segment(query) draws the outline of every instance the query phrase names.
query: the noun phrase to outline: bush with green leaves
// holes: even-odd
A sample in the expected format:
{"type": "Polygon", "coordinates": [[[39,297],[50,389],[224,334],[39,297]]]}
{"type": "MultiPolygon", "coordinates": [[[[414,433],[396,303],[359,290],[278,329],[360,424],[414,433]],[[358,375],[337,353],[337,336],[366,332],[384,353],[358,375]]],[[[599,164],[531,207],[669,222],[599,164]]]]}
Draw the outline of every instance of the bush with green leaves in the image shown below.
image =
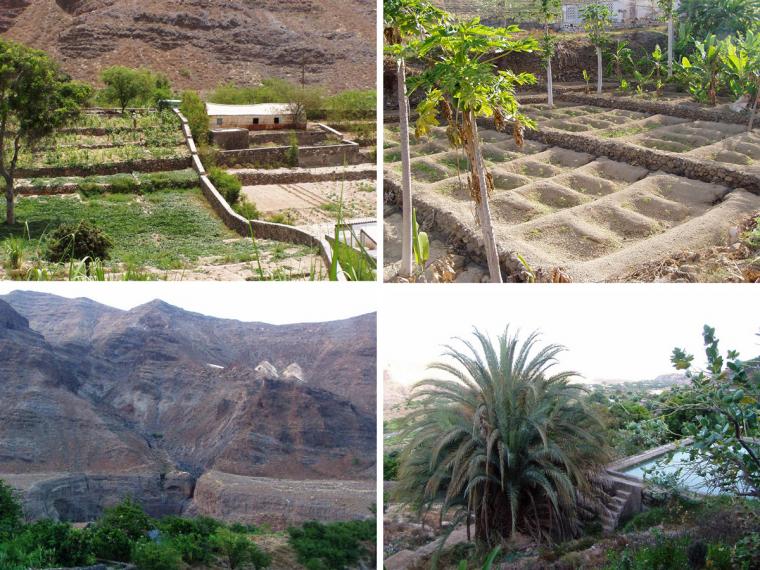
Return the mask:
{"type": "Polygon", "coordinates": [[[232,206],[238,202],[242,188],[242,184],[238,178],[222,169],[217,167],[214,167],[209,170],[208,176],[211,181],[230,206],[232,206]]]}
{"type": "Polygon", "coordinates": [[[124,562],[130,562],[132,554],[132,541],[126,532],[118,528],[96,524],[93,528],[88,529],[89,539],[93,554],[99,559],[103,559],[124,562]]]}
{"type": "Polygon", "coordinates": [[[245,534],[236,533],[227,528],[219,528],[210,538],[212,547],[226,562],[230,570],[235,570],[250,564],[255,570],[267,569],[271,563],[271,557],[267,554],[259,549],[245,534]]]}
{"type": "Polygon", "coordinates": [[[147,69],[137,69],[121,66],[113,66],[103,70],[101,74],[101,80],[105,84],[105,88],[101,95],[105,101],[117,103],[123,112],[130,103],[155,105],[158,100],[171,97],[171,87],[167,78],[163,75],[154,73],[147,69]]]}
{"type": "Polygon", "coordinates": [[[22,524],[23,518],[23,513],[20,501],[15,490],[2,480],[0,480],[0,539],[10,536],[18,530],[22,524]]]}
{"type": "Polygon", "coordinates": [[[190,130],[194,140],[199,147],[205,146],[208,141],[209,124],[209,120],[205,104],[196,91],[185,91],[182,95],[180,110],[183,116],[187,119],[190,130]]]}
{"type": "Polygon", "coordinates": [[[89,262],[95,260],[104,260],[109,259],[109,251],[114,245],[112,239],[101,229],[87,221],[83,220],[77,223],[60,225],[49,235],[47,246],[47,259],[54,262],[66,262],[86,259],[89,267],[89,262]]]}
{"type": "Polygon", "coordinates": [[[261,218],[261,213],[257,208],[254,202],[248,200],[245,195],[241,195],[238,201],[232,205],[233,210],[247,220],[255,220],[261,218]]]}
{"type": "Polygon", "coordinates": [[[371,543],[376,535],[376,521],[372,520],[353,521],[324,524],[315,521],[304,523],[301,528],[292,527],[287,530],[290,537],[289,542],[296,552],[300,563],[310,570],[342,570],[355,567],[360,560],[374,557],[374,547],[371,543]]]}
{"type": "Polygon", "coordinates": [[[399,451],[392,451],[384,454],[384,459],[383,463],[384,471],[384,481],[390,481],[397,480],[398,476],[398,461],[399,451]]]}
{"type": "Polygon", "coordinates": [[[183,559],[171,544],[167,542],[159,543],[146,539],[136,542],[132,551],[132,560],[140,570],[180,570],[183,559]]]}

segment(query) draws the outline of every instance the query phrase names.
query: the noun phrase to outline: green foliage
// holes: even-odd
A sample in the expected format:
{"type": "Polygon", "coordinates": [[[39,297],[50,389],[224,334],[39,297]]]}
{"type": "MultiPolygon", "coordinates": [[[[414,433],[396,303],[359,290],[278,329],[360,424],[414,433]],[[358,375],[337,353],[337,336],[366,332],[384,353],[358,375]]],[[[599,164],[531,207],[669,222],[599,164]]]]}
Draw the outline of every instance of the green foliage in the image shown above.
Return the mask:
{"type": "Polygon", "coordinates": [[[154,73],[146,69],[137,69],[120,66],[113,66],[102,70],[101,75],[101,80],[106,86],[102,95],[106,101],[118,103],[123,113],[130,103],[137,103],[155,105],[157,101],[171,97],[171,87],[167,78],[162,75],[154,73]]]}
{"type": "Polygon", "coordinates": [[[180,555],[170,543],[158,543],[143,539],[134,544],[132,555],[132,560],[140,570],[178,570],[181,568],[182,558],[180,555]]]}
{"type": "Polygon", "coordinates": [[[228,204],[233,205],[237,203],[240,197],[240,193],[242,188],[242,184],[238,178],[222,169],[217,167],[212,167],[208,174],[209,178],[228,204]]]}
{"type": "Polygon", "coordinates": [[[75,224],[63,224],[52,231],[49,237],[47,249],[47,259],[56,262],[66,262],[80,260],[104,260],[109,258],[109,251],[114,245],[112,239],[98,227],[87,221],[83,220],[75,224]]]}
{"type": "Polygon", "coordinates": [[[90,564],[94,560],[88,535],[83,531],[77,530],[67,523],[60,523],[49,520],[42,520],[27,526],[13,540],[14,547],[21,552],[32,553],[40,549],[45,552],[46,564],[53,566],[70,567],[90,564]]]}
{"type": "Polygon", "coordinates": [[[210,538],[211,544],[215,552],[223,556],[231,570],[235,570],[249,563],[256,570],[267,568],[271,563],[271,557],[262,551],[245,535],[235,533],[226,528],[219,528],[210,538]]]}
{"type": "Polygon", "coordinates": [[[136,541],[144,537],[153,526],[151,519],[144,511],[140,505],[131,499],[127,498],[116,506],[105,510],[103,515],[98,522],[97,527],[105,529],[113,529],[121,531],[132,541],[136,541]]]}
{"type": "Polygon", "coordinates": [[[636,547],[628,547],[621,552],[611,555],[606,570],[689,570],[689,565],[686,551],[689,543],[688,537],[672,538],[664,538],[661,533],[655,533],[655,544],[636,547]]]}
{"type": "Polygon", "coordinates": [[[668,509],[665,507],[654,507],[635,515],[632,519],[627,522],[623,528],[623,532],[627,533],[633,531],[645,530],[654,526],[658,526],[668,519],[668,509]]]}
{"type": "Polygon", "coordinates": [[[446,346],[447,360],[430,365],[430,370],[446,375],[447,379],[423,380],[414,386],[410,400],[415,409],[406,416],[402,438],[405,444],[401,457],[397,494],[400,499],[424,512],[441,502],[442,516],[458,521],[474,515],[476,540],[481,543],[498,541],[518,531],[544,537],[565,538],[575,535],[581,525],[581,510],[576,502],[579,492],[591,502],[599,489],[594,480],[594,471],[608,459],[608,450],[600,418],[583,397],[586,389],[570,382],[575,373],[550,371],[563,347],[549,345],[535,352],[538,337],[535,332],[523,343],[507,329],[494,344],[483,332],[474,331],[476,343],[463,342],[466,350],[446,346]],[[534,510],[536,505],[543,505],[542,515],[534,510]]]}
{"type": "Polygon", "coordinates": [[[394,450],[390,452],[384,453],[384,459],[383,463],[384,471],[384,481],[395,481],[398,477],[398,469],[399,465],[398,460],[399,452],[394,450]]]}
{"type": "Polygon", "coordinates": [[[733,562],[737,565],[735,567],[747,570],[760,567],[760,532],[754,532],[742,538],[737,542],[734,548],[733,562]]]}
{"type": "Polygon", "coordinates": [[[756,27],[760,17],[760,1],[756,0],[680,0],[678,10],[680,17],[690,25],[689,32],[693,37],[704,37],[712,33],[722,38],[739,33],[743,34],[756,27]]]}
{"type": "Polygon", "coordinates": [[[715,106],[720,88],[721,56],[725,44],[721,43],[715,35],[711,34],[702,41],[695,41],[695,52],[691,58],[683,57],[677,73],[677,78],[681,83],[686,85],[690,93],[697,101],[709,103],[715,106]]]}
{"type": "Polygon", "coordinates": [[[286,153],[286,162],[288,166],[293,167],[297,167],[299,160],[299,146],[297,138],[295,134],[291,134],[289,147],[286,153]]]}
{"type": "Polygon", "coordinates": [[[20,269],[23,256],[23,247],[24,249],[23,239],[15,236],[11,236],[5,240],[4,245],[5,252],[7,256],[7,267],[12,270],[20,269]]]}
{"type": "Polygon", "coordinates": [[[694,443],[687,448],[691,462],[706,479],[709,485],[728,493],[741,493],[749,496],[760,497],[760,447],[757,439],[760,434],[760,421],[758,417],[758,402],[760,398],[760,380],[750,367],[740,359],[737,351],[729,350],[724,357],[720,354],[715,330],[706,325],[702,331],[708,368],[696,371],[692,370],[693,356],[680,349],[674,349],[671,360],[676,370],[685,370],[691,382],[692,393],[697,406],[707,412],[697,415],[694,420],[684,424],[683,432],[694,439],[694,443]]]}
{"type": "Polygon", "coordinates": [[[590,42],[595,46],[599,48],[603,47],[606,43],[608,38],[608,29],[611,24],[612,15],[608,6],[604,4],[591,4],[582,9],[581,13],[584,29],[588,35],[590,42]]]}
{"type": "Polygon", "coordinates": [[[97,558],[117,561],[128,562],[131,560],[132,552],[132,541],[125,531],[111,526],[104,526],[97,524],[93,528],[88,530],[90,543],[93,553],[97,558]]]}
{"type": "Polygon", "coordinates": [[[23,514],[22,508],[19,499],[15,490],[2,480],[0,478],[0,539],[9,536],[13,533],[21,526],[23,514]]]}
{"type": "Polygon", "coordinates": [[[376,535],[376,524],[375,520],[341,522],[325,524],[317,522],[307,522],[300,528],[292,527],[288,529],[291,545],[297,553],[298,561],[310,570],[343,570],[356,566],[359,561],[373,556],[374,550],[373,542],[376,535]]]}
{"type": "Polygon", "coordinates": [[[261,218],[261,213],[257,208],[254,202],[250,201],[245,195],[241,195],[238,201],[232,205],[233,210],[247,220],[255,220],[261,218]]]}
{"type": "MultiPolygon", "coordinates": [[[[205,104],[196,91],[185,91],[182,95],[182,101],[180,107],[180,111],[187,120],[189,125],[192,136],[197,145],[203,146],[208,142],[209,120],[205,104]]],[[[206,161],[203,162],[207,165],[206,161]]]]}

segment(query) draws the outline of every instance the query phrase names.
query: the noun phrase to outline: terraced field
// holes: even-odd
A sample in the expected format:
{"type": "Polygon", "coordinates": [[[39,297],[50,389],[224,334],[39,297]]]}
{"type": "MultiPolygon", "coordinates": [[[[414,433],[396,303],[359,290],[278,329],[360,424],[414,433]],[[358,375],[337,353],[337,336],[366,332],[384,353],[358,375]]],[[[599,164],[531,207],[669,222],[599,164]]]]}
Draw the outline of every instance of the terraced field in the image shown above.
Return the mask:
{"type": "MultiPolygon", "coordinates": [[[[601,281],[613,279],[630,267],[686,249],[722,243],[730,227],[743,217],[760,208],[760,196],[714,184],[710,184],[558,147],[551,147],[529,140],[519,149],[510,136],[481,128],[485,158],[494,177],[495,188],[491,204],[496,237],[501,250],[521,253],[532,267],[563,267],[574,281],[601,281]]],[[[482,244],[466,182],[467,158],[449,149],[444,130],[439,128],[429,139],[412,144],[412,168],[417,206],[421,211],[437,212],[439,225],[449,225],[444,230],[477,245],[482,244]]],[[[642,128],[642,136],[663,136],[670,129],[703,128],[687,121],[618,110],[568,106],[549,111],[535,105],[527,111],[538,118],[539,127],[563,125],[568,130],[599,133],[625,128],[642,128]]],[[[387,127],[385,156],[389,180],[399,180],[400,167],[396,127],[387,127]]],[[[704,151],[719,143],[743,149],[736,126],[718,125],[700,148],[704,151]]]]}
{"type": "Polygon", "coordinates": [[[552,129],[618,140],[650,149],[674,153],[724,164],[747,166],[749,171],[760,174],[760,128],[749,133],[743,125],[703,121],[696,121],[665,115],[649,115],[644,113],[626,110],[610,109],[588,105],[561,104],[552,109],[539,104],[524,106],[525,113],[537,120],[539,129],[552,129]]]}

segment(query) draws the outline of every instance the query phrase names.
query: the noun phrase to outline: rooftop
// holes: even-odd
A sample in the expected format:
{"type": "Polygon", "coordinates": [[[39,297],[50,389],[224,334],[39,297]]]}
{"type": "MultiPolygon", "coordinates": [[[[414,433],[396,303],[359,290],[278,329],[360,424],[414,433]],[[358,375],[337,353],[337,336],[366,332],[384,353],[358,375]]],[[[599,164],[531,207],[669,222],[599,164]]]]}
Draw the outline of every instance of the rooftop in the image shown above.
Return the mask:
{"type": "Polygon", "coordinates": [[[236,116],[245,115],[273,115],[292,114],[291,105],[286,103],[270,103],[246,105],[229,105],[210,103],[206,103],[207,114],[211,116],[218,115],[236,116]]]}

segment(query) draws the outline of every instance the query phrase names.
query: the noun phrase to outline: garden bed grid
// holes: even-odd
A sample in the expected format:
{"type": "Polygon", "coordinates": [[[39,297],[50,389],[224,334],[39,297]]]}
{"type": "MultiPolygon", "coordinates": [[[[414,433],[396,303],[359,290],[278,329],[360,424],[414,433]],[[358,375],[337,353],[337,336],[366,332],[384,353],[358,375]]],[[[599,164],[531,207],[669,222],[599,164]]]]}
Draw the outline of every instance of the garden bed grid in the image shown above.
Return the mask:
{"type": "MultiPolygon", "coordinates": [[[[596,281],[613,279],[629,267],[679,251],[723,242],[730,226],[743,216],[760,208],[760,196],[721,185],[697,181],[581,152],[528,140],[518,149],[511,136],[482,127],[483,155],[495,179],[491,210],[499,250],[519,252],[532,267],[563,267],[575,281],[596,281]]],[[[415,202],[424,225],[446,233],[456,245],[482,260],[482,240],[475,218],[474,205],[467,188],[467,161],[463,154],[450,149],[444,129],[438,127],[427,140],[413,141],[411,149],[415,202]]],[[[640,132],[651,142],[674,132],[668,129],[704,128],[686,120],[626,111],[567,105],[550,110],[541,105],[527,106],[526,112],[537,119],[540,129],[550,121],[554,127],[570,125],[574,132],[609,133],[617,129],[657,125],[640,132]]],[[[737,146],[736,140],[746,135],[740,125],[717,125],[700,139],[702,153],[718,144],[737,146]]],[[[386,127],[386,169],[389,186],[397,185],[400,175],[397,127],[386,127]]]]}

